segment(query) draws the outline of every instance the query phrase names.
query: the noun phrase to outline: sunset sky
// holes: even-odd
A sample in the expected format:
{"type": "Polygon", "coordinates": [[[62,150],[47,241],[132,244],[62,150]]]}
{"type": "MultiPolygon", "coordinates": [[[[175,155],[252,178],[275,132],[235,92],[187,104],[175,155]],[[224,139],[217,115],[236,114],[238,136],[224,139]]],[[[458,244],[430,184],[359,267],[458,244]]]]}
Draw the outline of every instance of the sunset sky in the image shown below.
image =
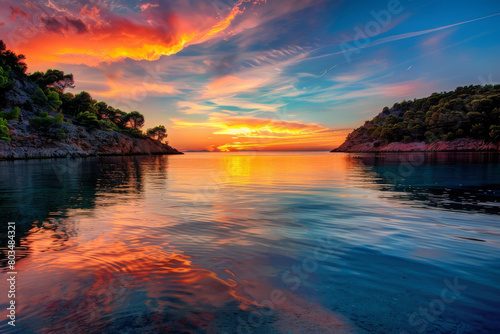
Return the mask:
{"type": "Polygon", "coordinates": [[[3,0],[0,4],[0,36],[11,50],[26,55],[30,72],[55,68],[74,74],[76,82],[75,92],[88,91],[94,98],[126,111],[138,110],[146,116],[146,128],[165,123],[168,130],[170,144],[180,150],[287,149],[331,149],[339,145],[350,130],[376,115],[383,107],[405,99],[423,97],[435,92],[451,90],[460,85],[495,83],[500,81],[500,1],[434,1],[428,0],[350,1],[294,0],[148,0],[142,1],[120,0],[3,0]]]}

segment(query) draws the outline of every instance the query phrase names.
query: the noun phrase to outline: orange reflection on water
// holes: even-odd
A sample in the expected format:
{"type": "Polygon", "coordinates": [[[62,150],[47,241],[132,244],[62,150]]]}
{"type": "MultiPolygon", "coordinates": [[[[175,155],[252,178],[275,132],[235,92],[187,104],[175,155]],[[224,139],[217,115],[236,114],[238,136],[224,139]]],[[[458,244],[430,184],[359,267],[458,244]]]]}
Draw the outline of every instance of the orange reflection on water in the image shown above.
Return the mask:
{"type": "MultiPolygon", "coordinates": [[[[19,263],[19,271],[24,274],[19,312],[29,318],[42,333],[85,332],[89,327],[95,332],[107,330],[106,325],[128,317],[139,327],[147,323],[151,332],[181,329],[189,332],[189,326],[204,326],[208,332],[217,332],[217,328],[208,330],[222,310],[249,312],[266,306],[261,301],[268,299],[276,284],[270,278],[279,274],[262,254],[262,241],[279,242],[280,236],[265,217],[257,209],[263,199],[249,196],[248,190],[265,195],[267,202],[280,200],[268,194],[270,190],[286,193],[308,194],[310,187],[320,185],[328,179],[342,180],[347,177],[346,170],[349,161],[338,155],[326,158],[321,154],[311,155],[306,159],[296,154],[233,154],[213,153],[210,159],[175,157],[169,162],[168,178],[163,168],[168,162],[155,157],[129,162],[124,158],[123,180],[113,189],[103,188],[98,189],[94,208],[67,212],[68,217],[46,221],[41,228],[32,228],[25,241],[32,252],[19,263]],[[235,250],[227,267],[218,267],[199,259],[206,247],[224,253],[229,248],[235,250]],[[188,216],[183,222],[176,206],[182,202],[193,207],[195,220],[188,216]],[[196,198],[207,185],[212,191],[202,193],[206,202],[194,205],[196,198]],[[168,192],[175,188],[175,202],[168,192]],[[193,169],[193,160],[199,163],[193,169]]],[[[316,304],[311,304],[292,291],[284,289],[285,302],[275,306],[276,329],[286,333],[285,326],[325,331],[332,328],[348,329],[347,321],[316,304]]]]}
{"type": "MultiPolygon", "coordinates": [[[[39,318],[44,325],[41,331],[45,333],[54,333],[70,329],[75,332],[85,332],[87,327],[95,328],[95,322],[105,315],[111,317],[125,307],[133,298],[132,293],[138,290],[144,292],[147,297],[143,305],[157,316],[167,309],[185,310],[188,323],[191,316],[200,321],[200,314],[207,305],[216,309],[236,300],[243,310],[255,303],[239,293],[233,280],[228,282],[221,279],[212,271],[196,267],[190,257],[175,251],[164,251],[168,244],[142,245],[120,241],[110,241],[110,236],[106,235],[84,243],[71,241],[60,243],[62,232],[56,224],[45,224],[45,228],[33,228],[25,241],[31,248],[30,256],[19,262],[18,269],[22,273],[23,285],[22,293],[19,299],[19,313],[39,318]]],[[[205,313],[202,318],[211,319],[210,315],[205,313]]],[[[149,239],[155,236],[144,236],[149,239]]],[[[161,329],[161,322],[158,318],[158,322],[161,329]]]]}

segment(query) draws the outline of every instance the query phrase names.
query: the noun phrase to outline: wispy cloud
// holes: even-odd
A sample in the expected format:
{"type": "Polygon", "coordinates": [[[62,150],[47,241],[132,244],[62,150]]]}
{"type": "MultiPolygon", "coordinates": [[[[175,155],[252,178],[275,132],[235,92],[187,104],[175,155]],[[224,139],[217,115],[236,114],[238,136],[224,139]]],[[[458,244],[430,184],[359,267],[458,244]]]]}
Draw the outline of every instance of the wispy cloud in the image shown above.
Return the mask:
{"type": "MultiPolygon", "coordinates": [[[[474,22],[486,19],[500,15],[500,13],[494,14],[478,18],[460,22],[435,28],[418,31],[399,34],[382,38],[376,39],[368,43],[358,47],[353,48],[352,50],[357,50],[364,49],[384,44],[406,39],[424,35],[443,30],[474,22]]],[[[333,53],[324,54],[309,58],[311,59],[317,59],[345,53],[350,51],[349,48],[348,50],[344,50],[333,53]]]]}

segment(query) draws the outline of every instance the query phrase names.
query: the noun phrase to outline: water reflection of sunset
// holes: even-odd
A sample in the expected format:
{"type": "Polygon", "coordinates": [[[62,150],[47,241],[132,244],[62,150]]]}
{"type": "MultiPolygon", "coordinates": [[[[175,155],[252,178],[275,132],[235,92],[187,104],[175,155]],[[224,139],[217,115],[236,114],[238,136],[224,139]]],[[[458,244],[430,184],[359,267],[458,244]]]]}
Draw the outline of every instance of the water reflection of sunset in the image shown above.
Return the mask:
{"type": "MultiPolygon", "coordinates": [[[[153,330],[166,331],[201,326],[210,333],[218,333],[217,325],[227,311],[247,320],[251,312],[271,312],[265,301],[275,288],[273,282],[257,278],[280,273],[268,263],[265,254],[251,253],[254,248],[266,251],[262,244],[281,240],[288,224],[301,224],[290,220],[283,226],[274,226],[282,219],[270,217],[256,209],[261,200],[238,190],[242,187],[258,189],[266,196],[266,189],[280,179],[279,185],[284,191],[300,193],[307,190],[293,186],[298,178],[306,178],[311,169],[321,169],[328,175],[333,170],[314,156],[306,162],[292,153],[279,159],[271,154],[262,156],[252,154],[230,156],[220,153],[189,170],[190,158],[184,159],[153,157],[139,158],[107,158],[98,170],[93,208],[69,208],[61,218],[55,213],[29,230],[23,242],[29,250],[27,256],[19,262],[19,272],[23,272],[23,291],[20,297],[20,314],[26,315],[37,330],[45,332],[83,331],[90,326],[95,332],[107,330],[99,320],[104,318],[125,321],[123,315],[134,313],[130,326],[142,327],[146,321],[153,330]],[[199,208],[183,216],[179,203],[199,208]],[[193,182],[203,189],[209,185],[210,191],[198,192],[193,182]],[[121,167],[115,168],[117,161],[121,167]]],[[[304,299],[290,291],[284,291],[285,301],[272,310],[281,327],[294,322],[295,314],[304,314],[299,325],[311,328],[348,327],[338,316],[316,305],[312,306],[304,299]]],[[[343,160],[336,159],[336,164],[343,164],[343,160]]],[[[322,182],[311,177],[310,182],[322,182]]]]}
{"type": "MultiPolygon", "coordinates": [[[[15,162],[25,177],[0,175],[10,182],[0,195],[9,220],[18,220],[24,250],[18,259],[19,285],[19,323],[25,331],[47,333],[114,333],[126,328],[138,332],[235,333],[240,325],[256,333],[323,332],[353,333],[362,328],[377,328],[388,311],[404,329],[406,317],[423,300],[408,298],[407,289],[421,293],[421,281],[433,281],[436,287],[442,283],[438,265],[472,262],[468,248],[460,247],[465,242],[475,242],[476,247],[496,249],[496,217],[480,216],[485,233],[473,226],[478,220],[471,221],[452,212],[423,209],[396,184],[391,185],[386,172],[397,173],[399,165],[376,156],[299,152],[198,153],[165,157],[121,157],[83,160],[57,184],[53,169],[38,162],[15,162]],[[387,277],[400,277],[403,266],[387,264],[410,262],[423,276],[404,274],[410,282],[398,279],[388,286],[387,277]],[[327,239],[333,245],[328,259],[311,263],[317,249],[327,239]],[[421,245],[422,240],[440,245],[439,251],[430,251],[421,245]],[[34,204],[27,210],[24,205],[26,192],[34,204]],[[36,191],[32,184],[42,184],[46,192],[36,191]]],[[[419,179],[434,184],[435,177],[452,179],[449,173],[433,174],[435,170],[446,170],[446,165],[423,164],[414,170],[419,179]]],[[[476,165],[465,165],[461,182],[471,182],[476,165]]],[[[494,163],[481,183],[498,179],[494,163]]],[[[394,323],[384,322],[384,333],[394,323]]],[[[495,261],[494,255],[484,257],[484,261],[495,261]]],[[[0,290],[5,288],[6,280],[1,279],[0,290]]],[[[433,297],[431,292],[421,299],[433,297]]]]}

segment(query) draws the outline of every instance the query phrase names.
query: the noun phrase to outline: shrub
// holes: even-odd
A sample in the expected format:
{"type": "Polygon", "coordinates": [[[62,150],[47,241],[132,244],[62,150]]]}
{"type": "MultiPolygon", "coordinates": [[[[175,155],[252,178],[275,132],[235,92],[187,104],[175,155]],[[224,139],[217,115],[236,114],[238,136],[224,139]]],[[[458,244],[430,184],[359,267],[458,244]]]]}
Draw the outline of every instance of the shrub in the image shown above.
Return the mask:
{"type": "Polygon", "coordinates": [[[0,111],[0,118],[2,118],[6,120],[19,120],[20,111],[19,107],[15,107],[10,111],[8,112],[4,111],[0,111]]]}
{"type": "Polygon", "coordinates": [[[486,132],[486,130],[483,124],[481,123],[473,125],[470,131],[472,137],[478,139],[479,139],[483,138],[486,132]]]}
{"type": "Polygon", "coordinates": [[[0,63],[0,75],[0,105],[4,105],[6,91],[7,92],[14,87],[14,83],[11,79],[11,72],[7,67],[9,66],[6,66],[2,65],[1,60],[0,63]]]}
{"type": "Polygon", "coordinates": [[[66,135],[70,132],[67,129],[63,128],[58,128],[56,132],[55,138],[60,140],[69,137],[66,135]]]}
{"type": "Polygon", "coordinates": [[[77,120],[86,126],[92,129],[98,127],[99,125],[99,121],[96,115],[93,113],[89,111],[85,111],[78,114],[76,118],[77,120]]]}
{"type": "Polygon", "coordinates": [[[399,122],[400,121],[398,117],[394,115],[389,115],[386,119],[386,121],[385,119],[386,124],[395,124],[399,122]]]}
{"type": "Polygon", "coordinates": [[[59,95],[57,92],[49,90],[46,90],[45,94],[46,94],[48,102],[49,107],[53,110],[57,110],[62,104],[63,102],[60,100],[59,95]]]}
{"type": "Polygon", "coordinates": [[[143,126],[145,121],[144,116],[140,113],[136,111],[132,111],[132,112],[126,114],[122,116],[122,122],[124,126],[133,130],[140,130],[143,126]]]}
{"type": "Polygon", "coordinates": [[[120,129],[120,132],[126,134],[130,135],[137,138],[147,138],[147,137],[141,130],[135,129],[120,129]]]}
{"type": "Polygon", "coordinates": [[[57,138],[58,136],[58,132],[64,119],[63,115],[59,113],[54,117],[50,117],[47,112],[41,112],[40,116],[34,118],[29,121],[31,129],[37,133],[42,136],[47,136],[57,138]]]}
{"type": "Polygon", "coordinates": [[[104,120],[100,120],[98,121],[99,127],[100,129],[105,130],[115,131],[119,131],[119,128],[115,123],[108,119],[104,120]]]}
{"type": "Polygon", "coordinates": [[[169,135],[167,135],[165,126],[161,125],[153,128],[148,129],[146,133],[149,138],[155,139],[161,142],[164,141],[162,140],[168,136],[169,135]]]}
{"type": "Polygon", "coordinates": [[[500,125],[493,125],[488,129],[490,130],[489,135],[491,140],[496,142],[500,141],[500,125]]]}
{"type": "Polygon", "coordinates": [[[0,140],[4,140],[9,141],[11,140],[10,135],[9,129],[7,126],[7,120],[3,118],[0,118],[0,140]]]}
{"type": "Polygon", "coordinates": [[[32,98],[33,102],[39,106],[43,106],[42,107],[46,106],[48,102],[48,98],[40,87],[37,87],[37,88],[34,95],[32,95],[32,98]]]}

